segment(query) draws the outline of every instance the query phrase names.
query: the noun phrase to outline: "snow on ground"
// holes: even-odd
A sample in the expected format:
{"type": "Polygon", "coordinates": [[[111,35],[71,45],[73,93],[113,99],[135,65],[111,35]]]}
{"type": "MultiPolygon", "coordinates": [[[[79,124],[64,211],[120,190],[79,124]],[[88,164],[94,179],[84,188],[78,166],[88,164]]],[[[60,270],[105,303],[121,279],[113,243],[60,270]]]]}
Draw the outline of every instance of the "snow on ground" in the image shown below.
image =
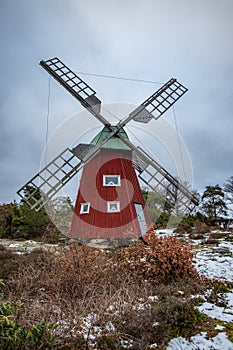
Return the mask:
{"type": "Polygon", "coordinates": [[[170,228],[172,229],[159,229],[155,231],[156,234],[160,236],[169,236],[174,235],[173,230],[174,232],[174,228],[170,228]]]}
{"type": "MultiPolygon", "coordinates": [[[[233,242],[228,242],[223,239],[219,239],[219,243],[215,245],[199,244],[203,242],[199,240],[192,241],[195,253],[196,250],[196,255],[193,261],[198,273],[212,279],[212,278],[220,280],[233,282],[233,242]]],[[[224,332],[225,327],[219,325],[215,328],[220,332],[214,337],[207,339],[205,331],[194,336],[189,341],[184,338],[180,337],[172,339],[167,346],[167,350],[229,350],[233,350],[233,344],[228,338],[226,332],[224,332]]],[[[224,300],[224,306],[218,306],[207,301],[208,293],[202,296],[203,304],[197,307],[198,310],[212,318],[224,322],[233,322],[233,291],[226,293],[221,296],[224,300]]],[[[107,324],[104,330],[92,326],[95,316],[92,314],[82,319],[82,330],[80,333],[87,337],[92,338],[94,345],[96,337],[100,336],[102,332],[106,333],[114,333],[116,327],[111,323],[107,324]]],[[[21,253],[29,252],[38,248],[44,248],[50,250],[55,250],[57,245],[46,245],[32,241],[22,242],[15,242],[8,240],[0,240],[0,244],[7,246],[16,253],[21,253]]],[[[152,302],[156,302],[158,296],[151,296],[147,301],[141,300],[137,307],[139,311],[143,309],[152,302]]],[[[173,235],[173,229],[162,229],[155,232],[160,236],[169,236],[173,235]]],[[[65,331],[68,325],[63,319],[58,327],[58,331],[65,331]]],[[[128,341],[122,341],[122,347],[128,349],[132,348],[133,344],[128,341]]],[[[149,345],[151,349],[157,348],[157,343],[149,345]]],[[[75,323],[73,325],[74,329],[69,329],[72,334],[77,326],[75,323]]],[[[113,313],[117,311],[117,307],[113,305],[113,313]]],[[[185,238],[190,241],[187,234],[185,238]]]]}
{"type": "MultiPolygon", "coordinates": [[[[209,245],[203,245],[201,249],[199,247],[194,260],[194,264],[199,274],[206,276],[208,278],[212,278],[223,281],[228,281],[233,282],[233,243],[225,241],[221,239],[218,244],[213,246],[209,245]]],[[[210,350],[233,350],[233,343],[228,339],[227,334],[223,331],[225,327],[223,326],[216,326],[216,329],[220,331],[215,337],[207,339],[205,331],[192,337],[189,341],[182,337],[175,338],[170,341],[167,347],[167,350],[210,350]]],[[[233,322],[233,289],[231,292],[223,294],[222,296],[226,305],[224,306],[218,306],[206,301],[196,309],[214,319],[226,322],[233,322]]],[[[200,241],[192,242],[197,246],[202,242],[200,241]]]]}
{"type": "Polygon", "coordinates": [[[203,304],[197,307],[198,310],[203,313],[207,315],[212,318],[220,320],[226,322],[232,322],[233,320],[233,305],[231,305],[231,307],[221,307],[214,304],[208,302],[204,302],[203,304]]]}
{"type": "Polygon", "coordinates": [[[200,334],[198,334],[192,337],[190,341],[188,341],[185,339],[181,337],[176,338],[171,340],[168,345],[167,350],[211,350],[209,349],[216,350],[233,350],[233,343],[229,341],[225,332],[221,332],[214,337],[209,339],[206,338],[206,334],[207,333],[203,332],[200,334]]]}
{"type": "Polygon", "coordinates": [[[196,268],[199,273],[209,278],[215,278],[220,280],[224,280],[233,282],[233,242],[220,242],[219,246],[210,247],[206,247],[197,253],[194,262],[196,268]]]}
{"type": "Polygon", "coordinates": [[[21,254],[30,253],[35,250],[38,249],[45,249],[43,250],[53,251],[57,249],[58,245],[56,244],[47,244],[43,242],[36,242],[32,240],[20,241],[11,240],[7,239],[0,239],[0,245],[1,245],[11,250],[12,251],[17,254],[21,254]]]}
{"type": "MultiPolygon", "coordinates": [[[[224,281],[233,281],[233,242],[227,242],[222,239],[217,245],[200,244],[202,240],[196,240],[192,242],[196,253],[194,260],[194,264],[197,270],[200,274],[212,279],[212,278],[224,281]]],[[[215,329],[219,331],[219,333],[215,337],[207,338],[206,333],[202,332],[191,337],[190,341],[182,337],[175,338],[170,341],[166,350],[233,350],[233,343],[229,340],[227,335],[224,331],[225,327],[218,324],[215,329]]],[[[202,296],[203,304],[197,307],[198,310],[212,318],[226,323],[233,322],[233,291],[223,294],[225,305],[223,306],[219,306],[207,302],[207,299],[211,292],[211,289],[202,296]]],[[[92,337],[93,341],[104,331],[97,327],[93,327],[89,319],[83,320],[82,334],[86,336],[92,337]]],[[[139,300],[140,303],[137,306],[138,311],[143,310],[149,306],[151,302],[156,302],[159,298],[156,296],[152,296],[145,300],[139,300]]],[[[162,229],[156,232],[160,237],[173,235],[173,229],[162,229]]],[[[133,348],[133,341],[130,342],[122,340],[121,344],[123,348],[128,349],[133,348]]],[[[115,326],[111,322],[111,324],[106,325],[104,332],[110,333],[114,333],[115,326]]],[[[117,313],[117,305],[112,305],[111,311],[115,314],[117,313]]],[[[157,349],[157,344],[155,343],[148,347],[152,349],[157,349]]],[[[155,327],[159,322],[154,322],[155,327]]],[[[186,236],[187,240],[189,240],[187,234],[186,236]]]]}

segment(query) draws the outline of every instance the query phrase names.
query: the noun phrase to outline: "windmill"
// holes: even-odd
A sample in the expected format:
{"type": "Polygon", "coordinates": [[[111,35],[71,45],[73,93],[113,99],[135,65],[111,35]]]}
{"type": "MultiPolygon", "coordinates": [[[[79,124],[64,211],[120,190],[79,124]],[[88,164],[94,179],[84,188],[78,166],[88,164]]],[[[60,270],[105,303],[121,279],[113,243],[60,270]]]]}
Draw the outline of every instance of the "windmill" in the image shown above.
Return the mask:
{"type": "Polygon", "coordinates": [[[72,149],[67,148],[59,154],[17,192],[32,209],[38,210],[47,203],[82,169],[82,174],[74,211],[69,237],[76,239],[81,243],[86,243],[96,239],[113,240],[121,245],[130,240],[143,236],[150,224],[139,183],[139,178],[152,192],[158,192],[172,209],[177,202],[185,209],[189,209],[191,205],[197,205],[198,201],[191,192],[154,159],[140,147],[133,144],[129,139],[124,128],[131,120],[140,123],[148,123],[153,119],[157,119],[162,115],[182,96],[187,92],[186,88],[176,80],[172,78],[116,125],[112,125],[101,113],[101,101],[96,97],[96,92],[75,73],[56,57],[45,61],[41,61],[40,65],[68,91],[102,124],[103,128],[89,144],[79,144],[72,149]],[[42,193],[38,197],[38,191],[42,193]]]}

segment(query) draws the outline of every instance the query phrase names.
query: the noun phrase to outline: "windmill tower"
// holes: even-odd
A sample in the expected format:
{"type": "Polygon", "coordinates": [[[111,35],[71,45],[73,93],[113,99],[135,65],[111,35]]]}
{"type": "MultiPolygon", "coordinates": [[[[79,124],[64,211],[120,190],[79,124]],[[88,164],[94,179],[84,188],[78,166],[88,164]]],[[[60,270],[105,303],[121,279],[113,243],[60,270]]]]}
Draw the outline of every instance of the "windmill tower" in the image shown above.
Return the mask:
{"type": "Polygon", "coordinates": [[[172,78],[126,117],[116,125],[111,125],[109,121],[105,119],[101,113],[101,102],[96,96],[96,92],[56,57],[47,61],[41,61],[40,65],[80,102],[97,120],[103,124],[103,128],[89,144],[80,144],[72,149],[67,148],[29,181],[17,192],[31,207],[37,210],[53,198],[56,193],[72,178],[82,169],[82,174],[74,211],[72,223],[69,236],[84,244],[94,239],[107,240],[114,240],[119,244],[124,244],[129,240],[143,236],[150,224],[146,210],[138,179],[144,182],[150,190],[157,192],[173,207],[177,201],[187,210],[191,204],[197,205],[198,201],[186,187],[179,182],[140,147],[134,145],[129,139],[124,128],[131,120],[141,123],[149,123],[153,118],[157,119],[169,109],[188,89],[172,78]],[[33,189],[24,197],[28,186],[33,189]],[[42,193],[41,197],[36,196],[39,189],[42,193]]]}
{"type": "MultiPolygon", "coordinates": [[[[100,151],[84,166],[74,212],[71,228],[70,237],[74,238],[78,238],[80,242],[86,242],[93,239],[112,239],[119,244],[124,244],[130,239],[135,239],[143,235],[150,226],[150,222],[146,212],[145,203],[136,173],[132,163],[132,151],[117,135],[113,135],[100,149],[100,151]]],[[[106,125],[100,132],[91,142],[91,146],[97,146],[103,142],[111,132],[106,125]]],[[[118,132],[121,137],[129,140],[127,135],[123,128],[118,132]]]]}

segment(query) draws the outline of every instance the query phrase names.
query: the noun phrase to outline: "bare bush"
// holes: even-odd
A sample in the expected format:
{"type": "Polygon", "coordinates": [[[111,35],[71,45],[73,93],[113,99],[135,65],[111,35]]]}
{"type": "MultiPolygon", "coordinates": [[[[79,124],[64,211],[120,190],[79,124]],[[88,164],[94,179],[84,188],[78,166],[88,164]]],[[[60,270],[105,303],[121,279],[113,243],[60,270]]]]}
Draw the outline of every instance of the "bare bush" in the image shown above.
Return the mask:
{"type": "MultiPolygon", "coordinates": [[[[146,244],[139,242],[125,248],[121,248],[110,251],[103,251],[73,243],[60,249],[55,253],[46,252],[38,250],[24,256],[17,256],[17,270],[11,270],[4,289],[5,298],[22,302],[22,322],[29,327],[40,320],[57,322],[58,326],[54,332],[56,349],[91,349],[95,341],[95,349],[121,349],[123,344],[133,344],[133,349],[144,349],[150,344],[156,342],[161,345],[165,344],[170,336],[168,330],[180,329],[181,325],[177,320],[178,314],[176,308],[169,308],[169,302],[177,304],[180,297],[179,289],[183,289],[186,299],[192,293],[200,289],[200,280],[192,264],[192,253],[190,247],[174,237],[157,238],[152,229],[145,237],[146,244]],[[156,324],[159,319],[161,326],[156,324]],[[167,317],[161,317],[163,312],[167,317]]],[[[12,259],[12,253],[4,252],[6,259],[12,259]]],[[[187,307],[185,313],[192,313],[193,309],[187,307]]],[[[187,324],[187,329],[194,327],[187,324]]]]}

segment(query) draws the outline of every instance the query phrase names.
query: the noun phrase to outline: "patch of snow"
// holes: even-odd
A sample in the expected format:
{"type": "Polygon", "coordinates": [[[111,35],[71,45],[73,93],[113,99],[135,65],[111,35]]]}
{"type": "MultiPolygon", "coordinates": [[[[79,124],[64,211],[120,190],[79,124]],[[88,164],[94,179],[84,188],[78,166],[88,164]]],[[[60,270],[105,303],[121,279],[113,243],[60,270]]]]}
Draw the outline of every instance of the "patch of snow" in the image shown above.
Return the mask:
{"type": "Polygon", "coordinates": [[[170,229],[163,229],[155,230],[155,233],[162,236],[170,236],[175,235],[174,232],[174,228],[170,229]]]}
{"type": "MultiPolygon", "coordinates": [[[[220,280],[233,282],[233,242],[219,241],[219,246],[208,246],[197,252],[194,262],[196,268],[199,274],[206,276],[208,278],[212,278],[220,280]]],[[[213,338],[209,339],[206,338],[206,333],[203,332],[192,337],[190,341],[187,340],[181,337],[171,340],[168,345],[167,350],[206,350],[210,349],[219,350],[233,350],[233,343],[228,338],[225,332],[221,332],[213,338]]],[[[191,296],[191,298],[202,298],[205,302],[196,309],[214,319],[220,320],[224,322],[233,322],[233,291],[223,294],[225,305],[225,307],[220,307],[214,304],[212,304],[206,301],[208,297],[211,293],[211,289],[206,291],[204,295],[191,296]]],[[[225,328],[223,326],[217,325],[215,329],[221,331],[225,328]]]]}
{"type": "Polygon", "coordinates": [[[158,296],[154,295],[156,296],[149,296],[148,299],[151,303],[152,302],[158,301],[158,296]]]}
{"type": "Polygon", "coordinates": [[[230,250],[233,255],[233,246],[232,242],[222,241],[220,245],[220,247],[226,248],[230,250]]]}
{"type": "Polygon", "coordinates": [[[56,244],[47,244],[42,242],[38,242],[31,240],[21,241],[17,241],[6,239],[0,239],[0,244],[14,252],[14,253],[19,254],[31,253],[33,250],[38,249],[44,249],[50,251],[55,251],[58,247],[58,245],[56,244]]]}
{"type": "MultiPolygon", "coordinates": [[[[93,313],[91,313],[86,316],[86,317],[82,319],[83,328],[83,332],[82,332],[85,338],[86,337],[92,335],[90,334],[90,330],[93,326],[93,324],[96,320],[97,319],[97,315],[93,313]]],[[[99,329],[94,332],[98,332],[101,330],[99,329]]],[[[96,328],[95,326],[94,328],[96,328]]]]}
{"type": "Polygon", "coordinates": [[[138,310],[141,311],[142,311],[146,309],[147,307],[148,309],[148,304],[146,303],[142,304],[139,304],[135,307],[133,308],[138,310]]]}
{"type": "Polygon", "coordinates": [[[121,346],[124,348],[128,349],[133,348],[134,344],[135,343],[131,340],[121,340],[121,346]]]}
{"type": "Polygon", "coordinates": [[[200,334],[198,334],[192,337],[190,341],[187,341],[185,338],[181,337],[175,338],[170,341],[168,345],[167,350],[210,350],[210,349],[215,350],[233,350],[233,344],[228,338],[225,332],[220,333],[214,337],[209,339],[206,338],[206,334],[207,333],[203,332],[200,334]]]}
{"type": "Polygon", "coordinates": [[[204,302],[202,305],[198,306],[197,307],[198,310],[203,313],[214,319],[217,319],[226,322],[232,322],[233,320],[233,307],[231,308],[226,308],[217,306],[214,304],[208,302],[204,302]]]}
{"type": "Polygon", "coordinates": [[[114,305],[110,305],[107,309],[106,311],[109,312],[111,312],[115,310],[115,306],[114,305]]]}
{"type": "Polygon", "coordinates": [[[142,311],[150,307],[150,304],[155,302],[159,300],[158,296],[154,295],[156,296],[149,296],[147,300],[146,301],[142,298],[139,298],[138,300],[140,303],[134,306],[133,305],[133,309],[135,309],[141,311],[142,311]]]}
{"type": "Polygon", "coordinates": [[[126,302],[116,302],[118,303],[114,303],[114,304],[109,306],[106,310],[106,312],[114,315],[119,315],[120,311],[121,310],[128,307],[128,303],[126,302]]]}
{"type": "Polygon", "coordinates": [[[198,252],[197,252],[196,256],[194,260],[194,264],[199,274],[206,276],[208,278],[213,278],[221,280],[225,280],[233,282],[233,256],[232,252],[233,250],[233,246],[232,242],[223,242],[217,247],[208,247],[198,252]]]}
{"type": "Polygon", "coordinates": [[[88,341],[91,348],[95,346],[95,341],[99,338],[104,334],[109,333],[115,333],[116,329],[112,322],[109,321],[103,328],[93,325],[97,320],[97,315],[93,313],[89,313],[86,317],[82,317],[77,322],[75,319],[71,320],[61,320],[57,322],[58,326],[54,331],[54,334],[62,335],[68,338],[74,337],[78,334],[82,336],[87,341],[88,341]]]}
{"type": "Polygon", "coordinates": [[[109,321],[106,325],[105,328],[109,333],[113,332],[112,333],[116,331],[116,329],[114,325],[113,326],[112,322],[109,321]]]}
{"type": "Polygon", "coordinates": [[[212,291],[212,289],[207,289],[204,294],[205,295],[201,294],[191,295],[191,297],[190,295],[191,299],[200,299],[204,301],[206,301],[209,296],[211,295],[212,291]]]}
{"type": "Polygon", "coordinates": [[[215,328],[217,330],[222,330],[226,327],[220,325],[216,325],[215,328]]]}
{"type": "Polygon", "coordinates": [[[227,305],[228,308],[232,308],[233,311],[233,289],[231,292],[227,293],[225,293],[225,301],[227,305]]]}

